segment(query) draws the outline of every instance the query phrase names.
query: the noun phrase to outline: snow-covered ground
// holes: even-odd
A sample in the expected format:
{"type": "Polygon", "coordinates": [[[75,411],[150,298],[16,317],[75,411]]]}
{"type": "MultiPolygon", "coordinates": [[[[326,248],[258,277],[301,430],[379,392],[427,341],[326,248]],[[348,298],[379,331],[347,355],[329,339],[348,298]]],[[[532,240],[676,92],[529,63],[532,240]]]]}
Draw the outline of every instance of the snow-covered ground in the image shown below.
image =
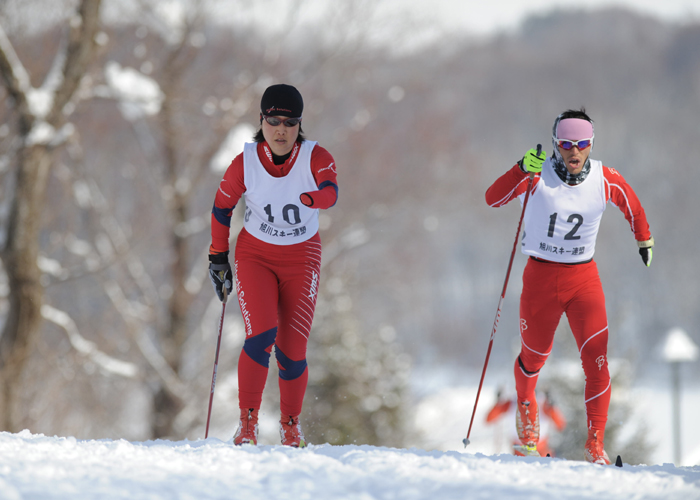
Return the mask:
{"type": "MultiPolygon", "coordinates": [[[[669,499],[700,500],[700,430],[693,419],[700,404],[700,392],[695,388],[684,393],[684,467],[671,465],[670,396],[664,384],[636,389],[635,397],[654,434],[651,439],[661,443],[651,464],[639,466],[607,467],[556,458],[515,457],[502,451],[507,448],[506,426],[485,426],[484,415],[493,402],[496,384],[510,380],[511,374],[491,372],[482,393],[468,447],[463,447],[477,387],[463,383],[478,381],[478,375],[446,372],[416,373],[417,402],[410,410],[414,423],[413,448],[399,449],[361,445],[335,446],[320,443],[301,450],[277,446],[276,421],[270,414],[261,416],[261,446],[234,447],[230,439],[235,427],[227,417],[227,425],[212,426],[211,438],[176,441],[79,440],[73,437],[51,437],[25,431],[15,434],[0,432],[0,500],[175,499],[295,499],[333,500],[338,499],[504,499],[669,499]]],[[[215,401],[215,411],[224,410],[223,401],[215,401]]],[[[616,450],[608,450],[614,460],[616,450]]],[[[222,379],[222,396],[226,385],[222,379]]]]}
{"type": "MultiPolygon", "coordinates": [[[[647,405],[639,408],[642,414],[659,419],[651,422],[656,440],[665,443],[655,452],[653,464],[641,466],[606,467],[555,458],[518,458],[502,452],[506,447],[506,426],[486,426],[483,415],[493,402],[494,385],[484,387],[471,435],[471,444],[465,449],[462,443],[467,431],[477,388],[460,385],[466,377],[446,372],[444,376],[422,377],[421,396],[413,409],[415,449],[396,449],[363,445],[339,446],[320,444],[299,450],[271,444],[277,442],[274,418],[261,419],[261,446],[234,447],[231,440],[234,427],[214,428],[209,439],[176,441],[79,440],[72,437],[51,437],[25,431],[15,434],[0,432],[0,500],[161,499],[361,499],[459,499],[468,498],[549,499],[700,499],[700,458],[694,448],[700,446],[700,432],[691,417],[700,400],[697,389],[684,397],[684,463],[699,464],[678,467],[671,464],[669,395],[662,384],[656,390],[640,389],[635,398],[647,405]]],[[[492,373],[488,378],[491,384],[507,376],[492,373]]]]}
{"type": "Polygon", "coordinates": [[[487,456],[479,454],[356,446],[313,445],[302,450],[270,445],[238,447],[218,439],[173,442],[167,441],[129,442],[122,440],[79,440],[69,437],[48,437],[24,431],[18,434],[0,433],[0,500],[51,499],[130,499],[295,499],[331,500],[336,499],[478,499],[483,498],[540,499],[700,499],[700,467],[650,466],[599,466],[582,462],[543,458],[518,458],[508,455],[487,456]]]}

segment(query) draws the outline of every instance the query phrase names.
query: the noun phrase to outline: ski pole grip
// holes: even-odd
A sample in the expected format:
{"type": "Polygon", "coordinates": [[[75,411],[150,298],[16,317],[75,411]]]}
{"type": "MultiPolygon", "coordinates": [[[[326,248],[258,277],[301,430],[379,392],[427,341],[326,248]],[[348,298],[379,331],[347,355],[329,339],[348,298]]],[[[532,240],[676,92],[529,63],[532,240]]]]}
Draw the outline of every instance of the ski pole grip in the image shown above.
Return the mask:
{"type": "MultiPolygon", "coordinates": [[[[542,151],[542,145],[537,143],[536,156],[537,154],[538,158],[542,151]]],[[[534,179],[535,174],[534,172],[530,172],[529,175],[530,180],[534,179]]]]}

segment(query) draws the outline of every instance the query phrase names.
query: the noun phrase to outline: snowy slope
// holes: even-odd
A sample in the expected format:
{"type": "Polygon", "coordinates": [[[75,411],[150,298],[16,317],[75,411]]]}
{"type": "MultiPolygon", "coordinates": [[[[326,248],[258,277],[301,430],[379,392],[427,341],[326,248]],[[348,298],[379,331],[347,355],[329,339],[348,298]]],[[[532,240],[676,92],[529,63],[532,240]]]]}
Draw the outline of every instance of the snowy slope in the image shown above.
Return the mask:
{"type": "Polygon", "coordinates": [[[700,499],[700,467],[650,466],[603,467],[581,462],[542,458],[518,458],[508,455],[487,456],[478,454],[382,448],[367,446],[341,446],[319,445],[300,450],[278,446],[236,447],[217,439],[173,442],[165,441],[136,442],[49,437],[24,431],[18,434],[0,433],[0,500],[49,499],[312,499],[324,500],[343,499],[477,499],[482,498],[539,499],[700,499]]]}

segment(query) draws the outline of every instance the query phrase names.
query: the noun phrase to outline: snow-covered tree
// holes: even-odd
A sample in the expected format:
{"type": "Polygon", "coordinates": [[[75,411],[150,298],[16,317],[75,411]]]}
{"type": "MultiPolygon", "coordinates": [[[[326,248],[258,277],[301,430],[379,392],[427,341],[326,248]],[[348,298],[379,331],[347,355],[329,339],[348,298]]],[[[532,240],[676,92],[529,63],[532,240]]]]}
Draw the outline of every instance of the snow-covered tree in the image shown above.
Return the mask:
{"type": "Polygon", "coordinates": [[[82,0],[77,8],[68,18],[63,36],[41,86],[33,87],[32,77],[18,56],[4,28],[0,24],[0,74],[12,107],[12,121],[17,133],[17,144],[14,157],[12,201],[0,240],[0,252],[9,287],[9,306],[0,341],[0,429],[18,432],[18,422],[14,413],[21,377],[41,322],[44,291],[41,280],[39,235],[43,225],[47,182],[51,171],[55,166],[54,153],[72,132],[71,116],[78,104],[77,94],[94,56],[99,25],[100,0],[82,0]]]}

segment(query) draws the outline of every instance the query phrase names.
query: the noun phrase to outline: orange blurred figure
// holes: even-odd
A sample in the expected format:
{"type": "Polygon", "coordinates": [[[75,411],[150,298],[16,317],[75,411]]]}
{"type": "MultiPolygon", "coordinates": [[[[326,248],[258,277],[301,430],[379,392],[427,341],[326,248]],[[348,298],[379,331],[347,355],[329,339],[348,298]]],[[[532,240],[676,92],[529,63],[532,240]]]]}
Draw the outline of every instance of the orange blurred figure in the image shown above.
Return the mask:
{"type": "MultiPolygon", "coordinates": [[[[493,424],[500,420],[505,415],[512,415],[515,410],[515,398],[503,398],[500,388],[497,394],[497,400],[492,408],[488,412],[486,419],[486,424],[493,424]]],[[[545,390],[545,400],[540,406],[541,413],[545,415],[557,431],[561,432],[566,426],[566,420],[562,412],[553,403],[548,393],[545,390]]],[[[548,436],[541,434],[537,447],[537,452],[542,456],[554,456],[554,452],[550,448],[548,444],[548,436]]],[[[513,454],[519,456],[525,456],[522,450],[521,442],[516,435],[512,438],[513,444],[513,454]]]]}

